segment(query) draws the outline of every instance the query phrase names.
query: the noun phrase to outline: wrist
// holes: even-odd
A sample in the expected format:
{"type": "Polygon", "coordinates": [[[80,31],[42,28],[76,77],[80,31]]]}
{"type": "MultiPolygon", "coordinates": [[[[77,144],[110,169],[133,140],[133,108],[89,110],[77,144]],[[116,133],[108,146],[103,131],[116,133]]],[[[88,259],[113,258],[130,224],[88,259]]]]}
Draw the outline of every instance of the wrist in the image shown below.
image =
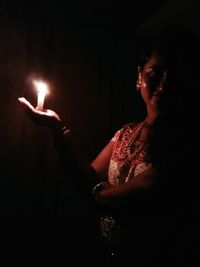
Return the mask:
{"type": "Polygon", "coordinates": [[[100,195],[101,193],[104,189],[109,187],[109,183],[105,181],[101,182],[94,186],[92,190],[92,193],[96,201],[99,202],[100,200],[100,195]]]}
{"type": "Polygon", "coordinates": [[[60,121],[61,122],[57,122],[51,129],[51,130],[53,134],[56,139],[62,137],[66,136],[66,135],[70,134],[70,129],[69,129],[60,121]]]}

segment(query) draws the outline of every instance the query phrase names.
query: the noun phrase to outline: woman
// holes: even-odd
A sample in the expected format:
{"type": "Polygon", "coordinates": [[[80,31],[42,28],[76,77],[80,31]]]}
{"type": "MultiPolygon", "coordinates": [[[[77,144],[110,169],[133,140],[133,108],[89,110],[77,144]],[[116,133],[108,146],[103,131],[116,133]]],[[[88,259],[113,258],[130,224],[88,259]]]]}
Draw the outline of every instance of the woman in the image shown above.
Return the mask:
{"type": "MultiPolygon", "coordinates": [[[[181,162],[179,141],[183,140],[179,125],[180,117],[180,110],[181,90],[183,91],[185,84],[181,83],[183,71],[181,63],[181,57],[178,57],[177,50],[172,46],[167,38],[161,38],[148,46],[142,55],[138,67],[138,78],[136,87],[143,99],[146,106],[146,118],[138,123],[130,123],[121,128],[99,154],[90,164],[85,164],[75,150],[71,140],[70,131],[63,127],[63,123],[59,116],[52,110],[38,111],[24,97],[17,100],[33,121],[49,127],[52,131],[58,148],[69,173],[75,177],[73,181],[80,185],[79,188],[84,188],[87,194],[94,196],[100,215],[100,231],[111,256],[116,253],[116,259],[119,264],[119,258],[124,262],[125,257],[131,257],[134,250],[134,261],[141,265],[148,263],[156,261],[152,254],[153,249],[157,248],[155,240],[159,235],[152,237],[156,227],[154,218],[148,221],[146,216],[144,225],[142,221],[147,214],[155,214],[159,211],[162,200],[162,211],[166,212],[166,208],[173,208],[169,204],[169,196],[166,202],[165,194],[171,187],[169,180],[169,175],[176,174],[181,162]],[[127,245],[129,239],[131,246],[127,245]],[[142,260],[142,255],[146,255],[142,260]]],[[[170,191],[170,199],[173,204],[172,192],[176,192],[175,182],[174,189],[170,191]]]]}

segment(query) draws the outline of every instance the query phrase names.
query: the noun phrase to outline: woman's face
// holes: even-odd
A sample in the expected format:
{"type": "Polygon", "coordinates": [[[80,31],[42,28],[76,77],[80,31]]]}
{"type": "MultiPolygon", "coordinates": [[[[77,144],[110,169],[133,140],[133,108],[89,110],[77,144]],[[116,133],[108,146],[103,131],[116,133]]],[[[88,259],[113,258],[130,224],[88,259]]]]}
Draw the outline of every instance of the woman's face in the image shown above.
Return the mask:
{"type": "Polygon", "coordinates": [[[143,69],[140,69],[141,81],[140,80],[141,88],[141,94],[149,110],[160,111],[169,107],[170,107],[176,97],[176,83],[173,76],[172,76],[174,72],[165,61],[163,57],[156,53],[151,55],[149,59],[144,66],[143,69]]]}

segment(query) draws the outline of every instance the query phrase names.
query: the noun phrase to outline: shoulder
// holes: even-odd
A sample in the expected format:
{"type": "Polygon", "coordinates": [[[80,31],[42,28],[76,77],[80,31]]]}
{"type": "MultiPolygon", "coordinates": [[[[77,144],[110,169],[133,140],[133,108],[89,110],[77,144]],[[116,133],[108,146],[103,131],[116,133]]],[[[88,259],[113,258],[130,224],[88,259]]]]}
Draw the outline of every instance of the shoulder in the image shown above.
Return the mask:
{"type": "Polygon", "coordinates": [[[122,137],[126,134],[128,133],[132,133],[132,131],[134,131],[140,123],[135,122],[132,122],[124,124],[121,128],[116,131],[112,139],[112,141],[116,141],[118,139],[122,137]]]}
{"type": "Polygon", "coordinates": [[[128,123],[121,127],[120,131],[133,130],[137,127],[137,125],[141,124],[139,123],[135,122],[132,122],[128,123]]]}

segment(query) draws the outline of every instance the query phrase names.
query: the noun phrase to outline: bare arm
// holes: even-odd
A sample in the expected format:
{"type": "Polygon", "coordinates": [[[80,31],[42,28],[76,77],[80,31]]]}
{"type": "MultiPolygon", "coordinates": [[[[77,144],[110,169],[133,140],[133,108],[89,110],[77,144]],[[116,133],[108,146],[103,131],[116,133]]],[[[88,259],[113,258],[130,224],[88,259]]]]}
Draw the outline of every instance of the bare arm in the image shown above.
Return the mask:
{"type": "Polygon", "coordinates": [[[110,161],[110,160],[112,153],[114,141],[110,141],[103,149],[98,155],[91,163],[91,165],[95,170],[99,177],[105,180],[105,178],[107,178],[108,173],[108,169],[110,161]]]}
{"type": "Polygon", "coordinates": [[[102,204],[114,206],[120,204],[121,204],[130,198],[134,196],[138,196],[141,195],[146,192],[150,192],[156,185],[158,175],[158,171],[155,169],[151,167],[151,168],[131,179],[126,183],[122,184],[118,186],[111,186],[106,188],[98,193],[98,201],[102,204]]]}
{"type": "MultiPolygon", "coordinates": [[[[48,126],[52,131],[55,137],[57,147],[60,153],[59,153],[64,164],[66,170],[69,175],[73,178],[73,182],[77,184],[79,188],[85,190],[89,193],[91,193],[94,186],[102,180],[106,178],[113,147],[114,142],[110,141],[94,160],[91,164],[85,162],[83,157],[79,154],[73,141],[70,137],[63,135],[62,128],[62,123],[60,117],[53,111],[49,110],[39,111],[34,108],[27,100],[23,99],[19,99],[19,102],[24,109],[28,115],[35,123],[48,126]]],[[[156,179],[157,173],[155,169],[152,168],[135,177],[128,182],[117,187],[113,187],[108,184],[104,190],[99,193],[99,202],[103,204],[110,205],[118,204],[124,201],[133,195],[139,192],[144,192],[150,189],[154,186],[156,179]]]]}
{"type": "Polygon", "coordinates": [[[99,178],[105,178],[107,175],[107,171],[110,158],[112,150],[112,141],[108,144],[91,164],[91,165],[87,162],[85,162],[84,158],[80,154],[72,137],[70,134],[68,135],[63,134],[63,124],[59,116],[52,110],[45,110],[41,111],[36,109],[24,98],[19,98],[18,101],[21,106],[29,117],[34,123],[39,125],[46,126],[51,130],[55,138],[55,143],[59,152],[60,157],[67,172],[73,180],[73,182],[77,184],[78,188],[85,189],[90,193],[92,192],[92,188],[99,182],[100,182],[99,178]]]}

